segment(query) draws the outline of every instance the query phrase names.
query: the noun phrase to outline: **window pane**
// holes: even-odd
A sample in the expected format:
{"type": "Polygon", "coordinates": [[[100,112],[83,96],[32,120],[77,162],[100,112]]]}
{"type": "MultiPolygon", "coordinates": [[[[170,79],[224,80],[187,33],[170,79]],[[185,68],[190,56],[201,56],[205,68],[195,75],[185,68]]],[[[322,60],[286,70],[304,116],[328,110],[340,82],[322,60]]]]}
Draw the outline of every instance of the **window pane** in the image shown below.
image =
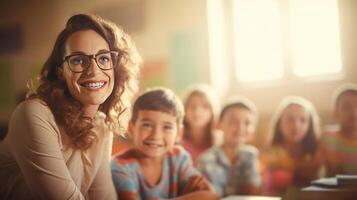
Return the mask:
{"type": "Polygon", "coordinates": [[[324,74],[340,72],[341,68],[340,46],[339,33],[338,13],[337,0],[290,0],[291,24],[292,46],[292,64],[294,73],[300,76],[320,75],[324,74]]]}
{"type": "Polygon", "coordinates": [[[235,59],[237,76],[240,81],[256,81],[271,80],[281,78],[283,74],[283,63],[281,37],[281,31],[279,17],[279,8],[278,1],[274,0],[234,0],[233,4],[235,47],[235,59]]]}
{"type": "Polygon", "coordinates": [[[210,68],[211,82],[214,87],[222,94],[227,90],[228,84],[229,79],[226,78],[229,73],[228,70],[228,62],[226,41],[224,40],[225,36],[224,17],[224,6],[222,0],[208,0],[207,3],[208,32],[209,42],[209,50],[210,68]]]}

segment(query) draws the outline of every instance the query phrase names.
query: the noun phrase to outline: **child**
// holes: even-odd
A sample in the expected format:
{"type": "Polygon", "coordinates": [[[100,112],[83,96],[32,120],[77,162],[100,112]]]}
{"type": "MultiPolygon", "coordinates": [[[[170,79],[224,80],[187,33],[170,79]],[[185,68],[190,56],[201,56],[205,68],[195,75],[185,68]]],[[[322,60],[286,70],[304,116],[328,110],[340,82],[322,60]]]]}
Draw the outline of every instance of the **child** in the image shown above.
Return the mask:
{"type": "Polygon", "coordinates": [[[139,96],[134,105],[131,120],[128,127],[128,132],[132,138],[134,147],[126,152],[117,156],[113,159],[111,164],[113,180],[118,194],[119,199],[158,199],[162,198],[169,199],[177,197],[181,199],[216,199],[216,196],[209,184],[194,168],[192,165],[190,156],[182,147],[174,146],[182,119],[184,113],[182,104],[178,97],[170,90],[162,88],[150,90],[139,96]]]}
{"type": "Polygon", "coordinates": [[[201,155],[198,160],[198,168],[209,180],[213,184],[216,191],[221,197],[236,194],[256,194],[261,182],[258,166],[258,150],[253,146],[245,144],[247,138],[252,134],[254,134],[257,117],[257,113],[253,104],[246,99],[240,98],[230,102],[223,109],[220,115],[219,122],[219,127],[223,132],[223,145],[221,146],[212,147],[201,155]]]}
{"type": "Polygon", "coordinates": [[[186,99],[185,100],[185,104],[184,129],[182,145],[189,152],[195,165],[198,157],[201,153],[209,148],[214,144],[215,136],[213,132],[215,123],[215,117],[217,116],[218,108],[218,100],[214,93],[213,89],[208,85],[198,84],[193,86],[188,90],[186,99]]]}
{"type": "Polygon", "coordinates": [[[329,132],[323,135],[322,142],[326,155],[328,165],[327,166],[327,170],[329,177],[338,174],[357,174],[357,85],[353,84],[347,84],[338,89],[335,95],[334,102],[334,113],[336,118],[339,125],[339,129],[333,132],[329,132]]]}
{"type": "Polygon", "coordinates": [[[319,130],[318,117],[313,105],[307,100],[300,97],[286,97],[280,104],[273,119],[273,128],[269,147],[262,156],[262,162],[264,167],[263,174],[263,193],[266,195],[276,195],[295,198],[299,188],[309,185],[311,181],[317,178],[323,163],[319,149],[318,138],[319,130]]]}

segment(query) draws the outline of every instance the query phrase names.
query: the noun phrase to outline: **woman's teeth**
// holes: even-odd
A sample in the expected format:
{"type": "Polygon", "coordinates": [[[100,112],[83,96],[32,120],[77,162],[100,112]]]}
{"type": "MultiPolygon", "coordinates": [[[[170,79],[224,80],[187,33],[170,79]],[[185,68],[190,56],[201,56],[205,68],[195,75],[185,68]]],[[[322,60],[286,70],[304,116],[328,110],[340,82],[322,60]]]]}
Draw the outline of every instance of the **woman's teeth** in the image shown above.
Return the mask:
{"type": "Polygon", "coordinates": [[[87,88],[94,89],[98,89],[104,86],[105,82],[93,82],[89,83],[85,83],[81,85],[85,87],[87,88]]]}

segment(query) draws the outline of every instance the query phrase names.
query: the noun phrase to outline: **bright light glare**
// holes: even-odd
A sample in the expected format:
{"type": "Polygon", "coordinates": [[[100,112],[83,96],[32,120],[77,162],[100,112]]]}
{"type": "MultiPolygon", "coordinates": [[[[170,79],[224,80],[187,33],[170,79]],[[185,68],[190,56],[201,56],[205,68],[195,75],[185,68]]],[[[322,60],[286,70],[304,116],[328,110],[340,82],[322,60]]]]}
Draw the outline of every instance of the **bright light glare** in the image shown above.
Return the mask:
{"type": "Polygon", "coordinates": [[[227,52],[226,41],[224,40],[225,36],[224,18],[223,5],[223,1],[219,0],[208,0],[207,3],[208,32],[209,42],[209,50],[211,83],[222,95],[227,90],[228,84],[229,79],[226,78],[229,73],[228,70],[227,56],[227,52]]]}
{"type": "Polygon", "coordinates": [[[340,44],[337,0],[290,0],[292,44],[292,62],[294,73],[300,76],[304,76],[319,75],[340,72],[341,70],[340,44]]]}
{"type": "Polygon", "coordinates": [[[235,47],[235,54],[237,78],[241,81],[260,81],[277,79],[283,77],[283,60],[281,38],[281,31],[279,17],[279,6],[277,0],[234,0],[233,4],[235,47]]]}

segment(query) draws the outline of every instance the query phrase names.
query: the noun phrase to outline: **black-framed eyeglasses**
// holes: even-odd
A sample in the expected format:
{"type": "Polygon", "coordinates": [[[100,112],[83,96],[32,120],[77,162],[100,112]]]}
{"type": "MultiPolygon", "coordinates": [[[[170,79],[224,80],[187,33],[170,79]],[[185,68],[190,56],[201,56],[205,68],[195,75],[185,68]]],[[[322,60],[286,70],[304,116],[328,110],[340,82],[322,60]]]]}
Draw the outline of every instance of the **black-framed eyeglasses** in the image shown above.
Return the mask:
{"type": "Polygon", "coordinates": [[[119,52],[117,51],[107,51],[105,52],[101,52],[96,54],[88,55],[80,53],[69,55],[64,58],[63,62],[67,62],[69,68],[72,72],[79,73],[84,71],[88,69],[91,64],[91,60],[94,59],[98,67],[102,70],[109,70],[111,69],[117,64],[118,60],[119,52]]]}

